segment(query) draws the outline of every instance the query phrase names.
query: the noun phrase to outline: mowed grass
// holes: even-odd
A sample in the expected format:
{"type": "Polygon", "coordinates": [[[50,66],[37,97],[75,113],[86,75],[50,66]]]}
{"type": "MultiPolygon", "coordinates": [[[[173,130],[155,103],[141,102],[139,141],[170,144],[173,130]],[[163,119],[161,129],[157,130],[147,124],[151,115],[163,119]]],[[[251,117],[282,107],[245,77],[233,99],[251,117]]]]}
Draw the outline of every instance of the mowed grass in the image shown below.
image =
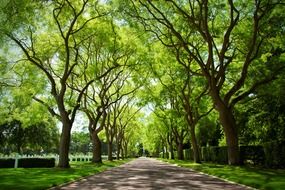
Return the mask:
{"type": "Polygon", "coordinates": [[[191,168],[198,171],[231,181],[242,184],[259,189],[274,190],[285,190],[285,170],[281,169],[267,169],[250,167],[240,166],[234,166],[222,165],[210,163],[197,164],[189,161],[172,160],[164,159],[158,159],[160,160],[177,165],[183,167],[191,168]]]}
{"type": "Polygon", "coordinates": [[[0,168],[0,189],[7,190],[17,190],[22,189],[29,190],[45,189],[78,179],[82,177],[91,175],[105,170],[112,167],[118,166],[125,163],[130,161],[132,159],[127,159],[125,160],[114,161],[112,162],[108,161],[104,161],[103,164],[95,164],[84,162],[71,162],[71,168],[67,169],[51,168],[16,168],[18,169],[11,168],[5,169],[7,168],[0,168]]]}

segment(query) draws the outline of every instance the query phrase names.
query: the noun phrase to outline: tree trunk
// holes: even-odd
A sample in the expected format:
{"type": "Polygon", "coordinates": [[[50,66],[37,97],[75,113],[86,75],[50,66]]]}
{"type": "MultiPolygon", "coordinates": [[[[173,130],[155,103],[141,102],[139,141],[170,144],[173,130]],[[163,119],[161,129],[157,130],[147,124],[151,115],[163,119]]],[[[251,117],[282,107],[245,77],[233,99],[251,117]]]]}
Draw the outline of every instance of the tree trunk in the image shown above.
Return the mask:
{"type": "Polygon", "coordinates": [[[93,153],[92,162],[95,163],[102,163],[102,159],[101,146],[101,142],[98,136],[98,134],[95,130],[93,131],[92,132],[92,137],[93,153]]]}
{"type": "Polygon", "coordinates": [[[165,154],[164,147],[162,149],[162,158],[165,158],[165,154]]]}
{"type": "Polygon", "coordinates": [[[174,157],[174,153],[173,146],[172,142],[170,142],[169,147],[170,155],[170,159],[176,159],[174,157]]]}
{"type": "Polygon", "coordinates": [[[120,153],[121,147],[120,149],[120,144],[121,143],[117,142],[117,152],[116,159],[119,160],[120,158],[120,153]]]}
{"type": "Polygon", "coordinates": [[[178,151],[177,155],[178,153],[178,160],[184,160],[183,147],[183,143],[179,142],[178,145],[177,149],[178,151]]]}
{"type": "Polygon", "coordinates": [[[171,132],[168,136],[167,141],[169,146],[170,158],[170,159],[174,159],[174,155],[173,142],[173,138],[171,132]]]}
{"type": "Polygon", "coordinates": [[[239,155],[239,149],[238,136],[238,132],[235,119],[233,114],[232,110],[220,102],[220,104],[218,104],[217,103],[216,108],[219,113],[220,120],[222,127],[223,125],[223,130],[225,134],[227,146],[228,148],[228,164],[231,165],[238,165],[240,164],[239,155]]]}
{"type": "Polygon", "coordinates": [[[198,145],[195,133],[195,129],[192,125],[192,127],[190,127],[191,141],[191,142],[193,149],[193,154],[194,162],[197,163],[201,163],[200,156],[199,148],[198,145]]]}
{"type": "Polygon", "coordinates": [[[22,144],[17,144],[17,153],[20,155],[24,154],[23,153],[21,146],[22,148],[22,144]]]}
{"type": "Polygon", "coordinates": [[[109,161],[113,161],[112,151],[113,151],[112,143],[110,142],[108,142],[108,159],[109,161]]]}
{"type": "Polygon", "coordinates": [[[219,112],[220,118],[221,123],[223,127],[225,133],[226,141],[228,149],[228,164],[231,165],[238,165],[240,164],[239,157],[239,151],[238,134],[237,132],[235,120],[233,115],[231,112],[227,112],[230,110],[225,110],[227,111],[223,111],[219,112]]]}
{"type": "Polygon", "coordinates": [[[125,157],[123,148],[122,147],[121,145],[121,152],[120,150],[121,154],[121,159],[123,159],[123,161],[125,157]]]}
{"type": "Polygon", "coordinates": [[[60,138],[59,155],[59,160],[58,167],[63,168],[68,168],[70,167],[69,162],[69,153],[70,139],[71,133],[70,135],[71,129],[71,124],[67,121],[63,121],[61,137],[60,138]]]}
{"type": "Polygon", "coordinates": [[[128,158],[128,148],[126,143],[125,148],[125,152],[124,155],[125,153],[125,158],[128,158]]]}
{"type": "Polygon", "coordinates": [[[168,146],[167,147],[168,143],[166,141],[165,145],[166,157],[168,159],[169,159],[169,155],[168,146]]]}

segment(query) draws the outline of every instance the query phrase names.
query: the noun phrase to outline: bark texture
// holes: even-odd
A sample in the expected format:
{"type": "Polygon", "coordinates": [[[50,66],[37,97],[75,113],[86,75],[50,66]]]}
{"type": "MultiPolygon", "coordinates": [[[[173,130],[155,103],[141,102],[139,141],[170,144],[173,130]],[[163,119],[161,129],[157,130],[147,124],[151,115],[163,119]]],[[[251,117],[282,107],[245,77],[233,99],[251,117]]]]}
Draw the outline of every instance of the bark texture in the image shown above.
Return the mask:
{"type": "Polygon", "coordinates": [[[101,141],[98,136],[98,133],[95,131],[93,131],[92,136],[93,152],[92,162],[95,163],[102,163],[102,155],[101,148],[102,144],[101,146],[101,141]]]}
{"type": "Polygon", "coordinates": [[[58,167],[63,168],[68,168],[70,167],[69,162],[69,151],[70,141],[71,133],[70,135],[72,125],[67,122],[63,122],[62,131],[60,139],[59,156],[59,160],[58,167]]]}

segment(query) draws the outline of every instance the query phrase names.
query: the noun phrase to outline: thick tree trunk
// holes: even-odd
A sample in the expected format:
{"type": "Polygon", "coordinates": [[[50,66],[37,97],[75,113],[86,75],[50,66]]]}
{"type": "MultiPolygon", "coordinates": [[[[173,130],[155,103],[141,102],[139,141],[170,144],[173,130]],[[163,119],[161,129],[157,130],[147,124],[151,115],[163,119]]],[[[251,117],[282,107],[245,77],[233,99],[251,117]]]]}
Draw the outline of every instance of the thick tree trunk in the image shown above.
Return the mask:
{"type": "Polygon", "coordinates": [[[192,127],[190,127],[191,141],[192,146],[193,150],[193,154],[194,162],[197,163],[201,163],[200,157],[200,153],[196,137],[195,133],[195,129],[192,125],[192,127]]]}
{"type": "Polygon", "coordinates": [[[178,145],[177,149],[178,151],[177,155],[178,153],[178,160],[184,160],[183,146],[183,143],[179,142],[178,145]]]}
{"type": "Polygon", "coordinates": [[[231,109],[227,107],[224,103],[220,101],[216,101],[216,109],[219,113],[219,116],[222,127],[223,125],[223,130],[225,134],[227,146],[228,148],[228,164],[231,165],[238,165],[240,164],[239,155],[239,149],[238,136],[238,132],[235,119],[233,113],[231,109]]]}
{"type": "Polygon", "coordinates": [[[91,136],[92,136],[93,153],[92,162],[95,163],[102,163],[102,159],[101,146],[101,141],[98,136],[98,133],[95,131],[93,131],[91,136]]]}
{"type": "Polygon", "coordinates": [[[110,142],[108,142],[108,159],[109,161],[113,161],[113,157],[112,154],[113,150],[112,143],[110,142]]]}
{"type": "Polygon", "coordinates": [[[71,133],[70,135],[71,129],[71,124],[69,122],[65,121],[63,121],[61,137],[60,138],[59,156],[59,160],[58,167],[63,168],[68,168],[70,167],[69,162],[69,153],[70,139],[71,133]]]}
{"type": "Polygon", "coordinates": [[[228,149],[228,164],[231,165],[238,165],[240,164],[239,155],[239,150],[238,135],[235,120],[233,115],[231,111],[226,109],[225,110],[221,110],[219,113],[221,123],[223,127],[226,139],[226,141],[228,149]]]}

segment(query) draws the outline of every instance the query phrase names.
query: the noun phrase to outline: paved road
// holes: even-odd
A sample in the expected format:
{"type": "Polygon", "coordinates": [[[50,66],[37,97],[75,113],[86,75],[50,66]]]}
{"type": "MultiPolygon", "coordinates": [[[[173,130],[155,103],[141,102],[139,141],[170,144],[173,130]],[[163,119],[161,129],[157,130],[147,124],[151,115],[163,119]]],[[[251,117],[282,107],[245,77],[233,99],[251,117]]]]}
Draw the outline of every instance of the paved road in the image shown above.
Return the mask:
{"type": "Polygon", "coordinates": [[[123,190],[134,190],[132,189],[141,190],[159,189],[174,190],[184,190],[189,189],[198,190],[219,190],[223,189],[236,190],[244,190],[248,189],[248,188],[234,184],[223,181],[219,179],[207,176],[188,169],[183,168],[168,164],[154,159],[146,158],[139,158],[128,163],[93,176],[88,177],[79,181],[69,184],[57,189],[71,190],[76,189],[109,190],[116,190],[114,189],[123,190]]]}

